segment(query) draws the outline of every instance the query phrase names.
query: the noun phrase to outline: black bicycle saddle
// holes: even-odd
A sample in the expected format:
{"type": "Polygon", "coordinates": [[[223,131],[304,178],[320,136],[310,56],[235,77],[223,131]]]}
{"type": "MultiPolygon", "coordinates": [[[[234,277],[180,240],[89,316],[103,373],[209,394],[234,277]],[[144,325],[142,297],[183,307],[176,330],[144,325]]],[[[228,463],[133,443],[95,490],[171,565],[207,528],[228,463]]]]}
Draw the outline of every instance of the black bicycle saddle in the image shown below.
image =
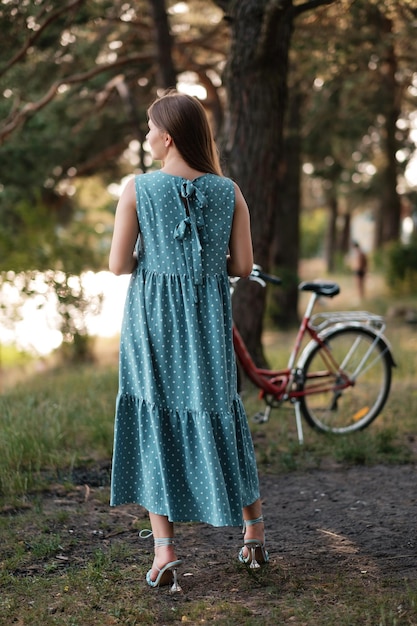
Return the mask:
{"type": "Polygon", "coordinates": [[[315,293],[318,295],[326,297],[334,297],[340,293],[340,288],[338,284],[333,282],[320,281],[308,282],[307,281],[299,284],[299,291],[310,291],[315,293]]]}

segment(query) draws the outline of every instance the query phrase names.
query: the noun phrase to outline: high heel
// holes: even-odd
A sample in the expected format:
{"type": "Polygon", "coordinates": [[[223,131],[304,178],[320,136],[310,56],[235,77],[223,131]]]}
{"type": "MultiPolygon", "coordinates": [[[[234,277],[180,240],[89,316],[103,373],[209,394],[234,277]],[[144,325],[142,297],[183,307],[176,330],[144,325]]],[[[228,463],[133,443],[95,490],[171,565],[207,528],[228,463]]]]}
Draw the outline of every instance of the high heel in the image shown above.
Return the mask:
{"type": "MultiPolygon", "coordinates": [[[[146,581],[149,586],[156,587],[171,585],[170,589],[170,593],[174,593],[181,592],[182,590],[178,582],[177,571],[177,567],[182,564],[182,560],[176,560],[168,563],[160,569],[154,564],[152,568],[146,573],[146,581]],[[151,575],[152,569],[157,569],[158,574],[155,580],[151,580],[151,575]]],[[[155,552],[158,547],[173,545],[174,542],[172,538],[155,538],[154,542],[155,552]]],[[[139,535],[142,538],[148,538],[152,533],[152,531],[145,530],[140,532],[139,535]]]]}
{"type": "MultiPolygon", "coordinates": [[[[255,539],[244,540],[244,545],[239,552],[238,558],[240,562],[248,566],[252,569],[257,569],[261,567],[261,564],[265,564],[269,562],[269,554],[265,548],[265,544],[259,540],[255,539]],[[245,556],[244,554],[244,548],[246,548],[249,553],[245,556]]],[[[264,521],[263,516],[261,516],[254,520],[244,520],[243,532],[244,534],[247,526],[251,526],[264,521]]]]}

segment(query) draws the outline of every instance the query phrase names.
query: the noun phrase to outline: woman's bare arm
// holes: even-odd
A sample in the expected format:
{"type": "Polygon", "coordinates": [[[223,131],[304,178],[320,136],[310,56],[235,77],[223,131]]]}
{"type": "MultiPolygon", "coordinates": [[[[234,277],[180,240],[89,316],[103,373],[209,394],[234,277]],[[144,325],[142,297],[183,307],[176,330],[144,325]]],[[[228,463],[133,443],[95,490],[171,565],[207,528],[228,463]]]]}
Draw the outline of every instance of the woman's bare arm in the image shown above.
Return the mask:
{"type": "Polygon", "coordinates": [[[136,208],[135,183],[133,177],[127,184],[119,200],[116,210],[114,228],[109,260],[109,269],[116,275],[128,274],[132,273],[137,264],[137,259],[134,251],[139,231],[139,227],[136,208]]]}
{"type": "Polygon", "coordinates": [[[253,252],[250,225],[250,218],[248,206],[239,187],[235,183],[235,208],[229,245],[229,255],[227,259],[227,264],[228,274],[232,276],[247,277],[253,269],[253,252]]]}

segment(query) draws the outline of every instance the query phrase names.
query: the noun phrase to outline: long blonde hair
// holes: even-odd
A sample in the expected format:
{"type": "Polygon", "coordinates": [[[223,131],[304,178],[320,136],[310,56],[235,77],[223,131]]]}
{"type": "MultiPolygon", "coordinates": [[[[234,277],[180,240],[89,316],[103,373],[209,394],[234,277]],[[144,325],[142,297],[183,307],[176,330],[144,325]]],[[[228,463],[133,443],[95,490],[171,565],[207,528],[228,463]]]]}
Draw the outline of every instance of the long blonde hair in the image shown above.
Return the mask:
{"type": "Polygon", "coordinates": [[[148,111],[148,115],[157,128],[169,134],[172,138],[178,151],[189,166],[198,171],[222,175],[217,149],[206,113],[203,106],[197,98],[171,90],[170,90],[153,102],[148,111]]]}

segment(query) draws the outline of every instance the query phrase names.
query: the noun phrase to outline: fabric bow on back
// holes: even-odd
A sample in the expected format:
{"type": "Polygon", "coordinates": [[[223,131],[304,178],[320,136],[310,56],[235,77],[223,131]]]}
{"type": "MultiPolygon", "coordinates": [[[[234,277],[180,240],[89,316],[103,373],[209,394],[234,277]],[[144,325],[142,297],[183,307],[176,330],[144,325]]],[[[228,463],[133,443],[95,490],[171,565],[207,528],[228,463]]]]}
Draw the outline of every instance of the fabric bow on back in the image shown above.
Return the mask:
{"type": "Polygon", "coordinates": [[[186,207],[186,217],[178,223],[174,230],[174,238],[181,242],[183,246],[187,268],[187,272],[190,278],[194,298],[194,302],[198,303],[198,286],[203,284],[202,243],[207,242],[207,231],[204,221],[203,208],[207,206],[207,200],[204,194],[194,185],[192,181],[183,181],[181,188],[181,197],[184,199],[186,207]]]}

